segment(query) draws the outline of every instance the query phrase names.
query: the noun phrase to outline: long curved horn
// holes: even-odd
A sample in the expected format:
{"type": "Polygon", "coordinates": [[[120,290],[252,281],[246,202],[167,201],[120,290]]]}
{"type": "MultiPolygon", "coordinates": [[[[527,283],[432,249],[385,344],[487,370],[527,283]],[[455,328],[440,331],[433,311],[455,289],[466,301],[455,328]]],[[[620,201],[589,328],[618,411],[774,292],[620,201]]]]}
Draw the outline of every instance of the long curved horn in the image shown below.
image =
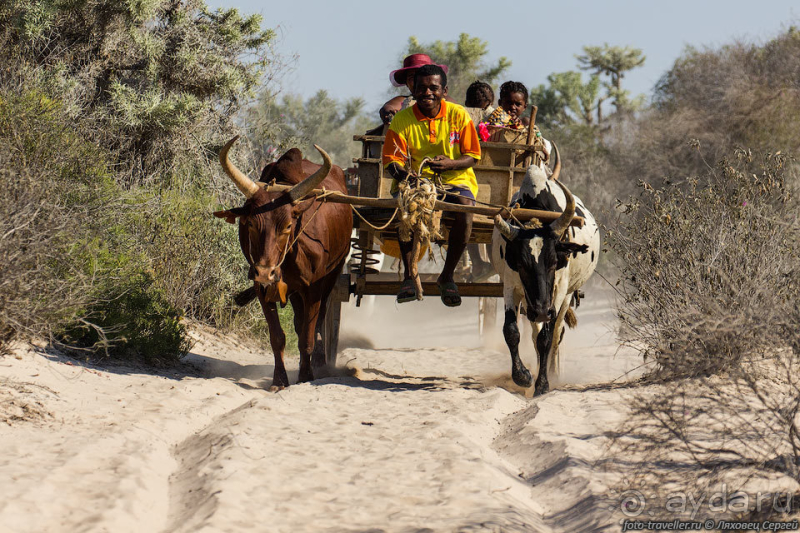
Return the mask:
{"type": "Polygon", "coordinates": [[[521,229],[515,226],[513,227],[509,225],[499,214],[494,216],[494,225],[507,240],[512,241],[518,236],[520,230],[521,229]]]}
{"type": "Polygon", "coordinates": [[[251,198],[254,194],[260,190],[260,187],[234,165],[228,158],[228,153],[233,144],[238,140],[239,136],[237,135],[229,141],[222,149],[219,154],[220,163],[224,171],[232,180],[236,186],[244,195],[247,199],[251,198]]]}
{"type": "Polygon", "coordinates": [[[323,149],[316,145],[313,146],[321,155],[323,159],[323,164],[321,168],[309,177],[294,186],[286,192],[294,205],[305,197],[323,181],[330,171],[332,167],[332,162],[329,155],[323,149]]]}
{"type": "Polygon", "coordinates": [[[560,174],[561,168],[561,162],[560,153],[557,146],[555,142],[551,141],[553,147],[553,151],[555,156],[555,160],[553,173],[550,178],[552,180],[557,181],[560,174]]]}
{"type": "Polygon", "coordinates": [[[558,219],[554,220],[550,225],[551,229],[559,238],[570,225],[575,213],[576,207],[576,201],[568,188],[559,181],[556,181],[557,185],[561,188],[565,195],[567,204],[563,212],[558,219]]]}

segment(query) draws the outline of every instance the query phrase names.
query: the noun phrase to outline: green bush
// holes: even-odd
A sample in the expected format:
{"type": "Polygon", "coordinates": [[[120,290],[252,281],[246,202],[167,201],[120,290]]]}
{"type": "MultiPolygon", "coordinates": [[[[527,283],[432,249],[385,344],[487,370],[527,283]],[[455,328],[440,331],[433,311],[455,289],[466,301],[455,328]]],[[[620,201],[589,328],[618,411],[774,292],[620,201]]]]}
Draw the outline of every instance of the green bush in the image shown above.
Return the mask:
{"type": "Polygon", "coordinates": [[[104,295],[96,294],[93,303],[86,308],[86,316],[68,325],[59,336],[59,340],[69,346],[82,348],[95,355],[102,354],[121,359],[140,359],[147,363],[161,366],[174,363],[189,351],[190,346],[181,312],[170,304],[148,274],[135,272],[113,280],[113,284],[105,289],[109,291],[104,295]]]}
{"type": "MultiPolygon", "coordinates": [[[[141,0],[127,3],[114,0],[77,0],[63,1],[11,0],[0,4],[0,45],[6,57],[16,57],[20,61],[2,75],[24,86],[33,80],[68,103],[70,116],[85,123],[84,134],[108,150],[109,158],[115,165],[115,179],[128,187],[141,184],[164,184],[170,180],[173,170],[186,162],[199,161],[233,131],[232,116],[250,93],[260,85],[263,72],[272,64],[270,45],[276,32],[263,28],[261,15],[245,15],[236,9],[210,10],[203,1],[141,0]]],[[[189,172],[184,178],[191,179],[195,175],[189,172]]]]}
{"type": "Polygon", "coordinates": [[[91,352],[125,356],[135,353],[152,362],[174,361],[188,349],[184,326],[179,321],[180,314],[154,282],[145,256],[131,231],[135,224],[136,201],[116,185],[108,164],[108,153],[85,139],[81,132],[82,123],[69,117],[61,103],[37,89],[19,91],[0,89],[0,268],[3,272],[0,288],[0,348],[16,337],[51,335],[58,343],[80,347],[91,352]]]}

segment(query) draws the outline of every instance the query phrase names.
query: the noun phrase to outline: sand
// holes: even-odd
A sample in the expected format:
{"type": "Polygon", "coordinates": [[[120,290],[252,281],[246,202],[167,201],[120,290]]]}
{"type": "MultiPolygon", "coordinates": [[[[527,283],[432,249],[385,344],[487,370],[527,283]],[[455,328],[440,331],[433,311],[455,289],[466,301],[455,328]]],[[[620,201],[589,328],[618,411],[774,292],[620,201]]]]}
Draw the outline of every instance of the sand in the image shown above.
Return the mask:
{"type": "MultiPolygon", "coordinates": [[[[579,329],[566,333],[561,376],[553,392],[534,400],[510,382],[508,352],[493,339],[488,346],[476,335],[477,301],[468,299],[459,310],[448,310],[435,298],[399,307],[380,300],[371,311],[349,307],[344,310],[343,348],[338,360],[353,370],[274,393],[266,392],[272,373],[272,356],[202,330],[195,331],[197,342],[186,362],[197,368],[160,373],[135,368],[86,366],[63,356],[26,348],[0,360],[0,518],[0,531],[152,531],[156,532],[205,531],[584,531],[618,527],[604,501],[610,482],[593,465],[605,452],[604,432],[613,430],[625,415],[618,388],[584,386],[616,380],[637,366],[634,355],[617,349],[607,293],[586,300],[578,311],[579,329]]],[[[289,359],[290,379],[296,380],[297,359],[289,359]]]]}

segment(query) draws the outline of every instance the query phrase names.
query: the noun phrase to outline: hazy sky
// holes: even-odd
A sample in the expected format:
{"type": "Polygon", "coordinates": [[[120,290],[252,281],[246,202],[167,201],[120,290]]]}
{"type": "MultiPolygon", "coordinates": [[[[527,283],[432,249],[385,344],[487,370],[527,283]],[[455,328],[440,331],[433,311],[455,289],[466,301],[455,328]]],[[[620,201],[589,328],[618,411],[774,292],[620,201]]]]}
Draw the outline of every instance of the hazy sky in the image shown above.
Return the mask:
{"type": "Polygon", "coordinates": [[[623,86],[636,93],[650,93],[657,80],[672,64],[686,45],[715,47],[739,39],[760,42],[775,35],[793,23],[800,25],[800,3],[795,0],[766,0],[759,2],[736,0],[674,0],[662,1],[606,0],[560,0],[522,2],[406,0],[402,2],[305,0],[292,1],[206,0],[211,7],[237,7],[243,12],[263,14],[265,25],[278,28],[280,39],[275,49],[287,58],[296,55],[292,71],[282,79],[283,90],[310,95],[323,88],[336,98],[364,97],[370,109],[375,109],[385,100],[389,86],[388,72],[397,67],[409,36],[416,35],[422,42],[456,39],[462,31],[489,42],[489,61],[506,55],[513,63],[503,80],[512,79],[530,86],[545,82],[549,73],[576,69],[575,55],[586,45],[631,45],[642,49],[647,57],[646,64],[623,79],[623,86]]]}

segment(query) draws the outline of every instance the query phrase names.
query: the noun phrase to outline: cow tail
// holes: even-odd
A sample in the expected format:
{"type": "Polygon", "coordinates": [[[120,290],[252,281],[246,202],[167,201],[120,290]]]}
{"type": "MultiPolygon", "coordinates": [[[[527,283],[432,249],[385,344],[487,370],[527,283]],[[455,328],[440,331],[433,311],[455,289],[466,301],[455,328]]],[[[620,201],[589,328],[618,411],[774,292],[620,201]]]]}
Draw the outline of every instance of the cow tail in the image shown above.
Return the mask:
{"type": "Polygon", "coordinates": [[[565,322],[570,329],[574,329],[577,325],[577,317],[572,308],[569,308],[566,313],[565,318],[565,322]]]}

